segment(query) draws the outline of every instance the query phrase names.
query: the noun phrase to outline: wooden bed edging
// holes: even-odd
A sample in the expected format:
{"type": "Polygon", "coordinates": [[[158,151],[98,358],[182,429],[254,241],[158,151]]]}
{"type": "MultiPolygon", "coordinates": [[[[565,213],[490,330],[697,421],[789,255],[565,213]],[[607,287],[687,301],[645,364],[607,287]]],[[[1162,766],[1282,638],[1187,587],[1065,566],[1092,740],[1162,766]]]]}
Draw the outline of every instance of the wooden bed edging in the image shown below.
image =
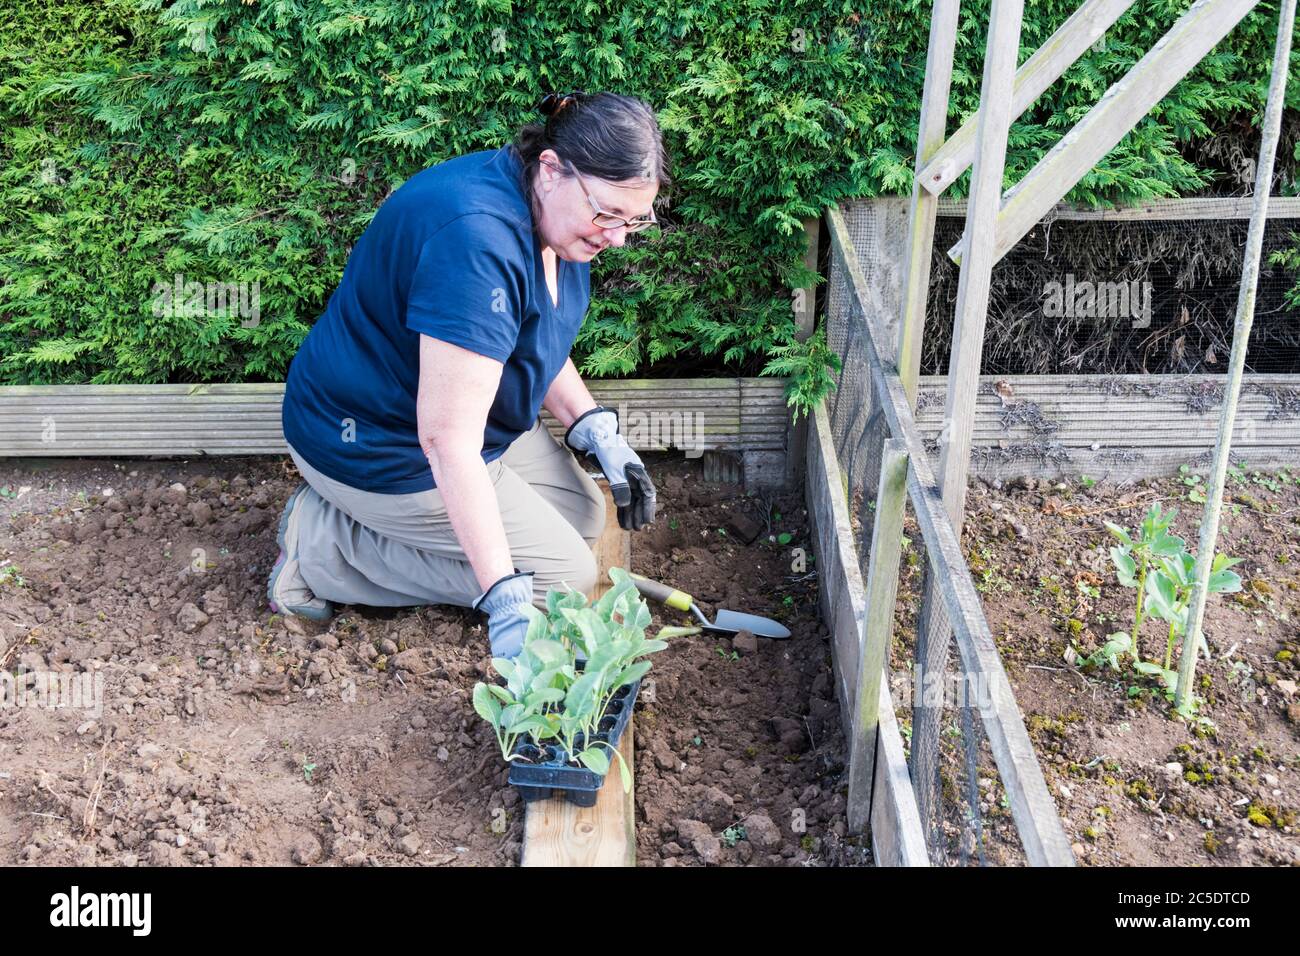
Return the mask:
{"type": "MultiPolygon", "coordinates": [[[[282,382],[224,384],[0,386],[0,457],[95,457],[287,454],[281,427],[282,382]]],[[[678,449],[689,457],[716,456],[735,459],[738,478],[753,486],[772,486],[786,483],[786,452],[791,415],[785,399],[785,378],[736,378],[589,380],[588,385],[597,402],[619,410],[622,431],[632,447],[642,451],[678,449]]],[[[562,436],[565,429],[545,410],[541,417],[553,435],[562,436]]]]}
{"type": "MultiPolygon", "coordinates": [[[[856,558],[848,509],[825,406],[820,403],[808,425],[805,491],[819,571],[821,614],[832,636],[833,677],[845,728],[854,728],[860,655],[866,617],[865,589],[856,558]]],[[[874,779],[870,787],[869,819],[873,856],[877,866],[928,866],[924,834],[913,794],[900,735],[886,680],[880,682],[874,746],[874,779]]]]}
{"type": "MultiPolygon", "coordinates": [[[[1084,474],[1099,480],[1126,481],[1172,475],[1185,463],[1194,472],[1207,472],[1217,431],[1224,375],[981,375],[973,422],[971,475],[989,480],[1019,477],[1077,478],[1084,474]],[[1011,397],[1003,400],[994,388],[998,385],[1011,397]]],[[[1300,468],[1300,374],[1249,374],[1244,376],[1233,442],[1233,458],[1258,469],[1300,468]]],[[[938,463],[937,443],[943,423],[946,376],[920,377],[916,421],[932,461],[938,463]]]]}
{"type": "MultiPolygon", "coordinates": [[[[565,801],[549,799],[525,804],[525,821],[520,863],[521,867],[630,867],[635,865],[636,844],[635,827],[635,784],[630,792],[624,793],[615,761],[611,760],[610,772],[593,808],[579,808],[565,801]]],[[[608,576],[609,567],[619,567],[630,571],[630,533],[619,527],[616,509],[606,481],[599,482],[605,496],[607,516],[605,528],[595,547],[598,572],[597,582],[590,597],[593,603],[612,586],[608,576]]],[[[635,777],[633,757],[633,718],[629,718],[618,749],[635,777]]]]}

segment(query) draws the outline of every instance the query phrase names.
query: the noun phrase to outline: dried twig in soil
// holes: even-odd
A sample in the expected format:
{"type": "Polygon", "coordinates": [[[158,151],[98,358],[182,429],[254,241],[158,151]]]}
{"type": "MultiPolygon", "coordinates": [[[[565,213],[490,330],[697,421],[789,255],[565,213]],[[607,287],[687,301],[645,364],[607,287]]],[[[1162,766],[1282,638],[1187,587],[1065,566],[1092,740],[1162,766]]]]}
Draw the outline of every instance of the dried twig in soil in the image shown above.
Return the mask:
{"type": "Polygon", "coordinates": [[[93,837],[98,806],[102,792],[108,764],[108,759],[106,755],[110,742],[106,739],[97,758],[100,764],[100,768],[95,782],[87,798],[87,806],[82,821],[83,832],[88,837],[93,837]]]}
{"type": "Polygon", "coordinates": [[[484,769],[495,755],[497,751],[489,750],[480,761],[478,765],[470,773],[463,775],[451,784],[434,794],[432,799],[436,800],[454,791],[474,778],[484,769]]]}

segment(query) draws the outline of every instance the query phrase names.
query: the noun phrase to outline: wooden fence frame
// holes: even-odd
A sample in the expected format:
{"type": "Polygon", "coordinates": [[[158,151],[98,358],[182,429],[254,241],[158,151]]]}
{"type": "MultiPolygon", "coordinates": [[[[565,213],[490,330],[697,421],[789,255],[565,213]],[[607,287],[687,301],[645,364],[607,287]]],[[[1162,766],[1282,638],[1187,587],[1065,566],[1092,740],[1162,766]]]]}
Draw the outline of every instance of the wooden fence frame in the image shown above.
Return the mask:
{"type": "MultiPolygon", "coordinates": [[[[925,544],[935,586],[955,635],[962,666],[984,691],[975,700],[1028,862],[1032,865],[1074,866],[1075,859],[1019,711],[937,481],[897,367],[881,356],[891,354],[869,308],[866,282],[841,212],[835,207],[826,211],[832,245],[846,267],[849,295],[857,298],[864,320],[869,386],[890,436],[902,443],[893,445],[894,454],[907,456],[906,499],[910,501],[925,544]]],[[[892,623],[892,606],[888,615],[878,611],[864,637],[863,654],[872,660],[885,660],[892,623]]],[[[873,788],[872,772],[864,767],[850,767],[850,804],[861,805],[873,788]]],[[[868,572],[897,577],[897,561],[889,564],[884,542],[874,537],[868,572]]],[[[892,490],[884,503],[877,501],[877,514],[902,508],[903,496],[892,490]]],[[[887,593],[883,581],[875,590],[887,593]]],[[[859,716],[854,720],[865,726],[867,721],[859,716]]]]}
{"type": "Polygon", "coordinates": [[[889,689],[880,672],[871,678],[886,643],[875,630],[863,639],[868,620],[877,621],[879,604],[871,606],[858,564],[844,482],[824,401],[818,404],[808,422],[805,492],[818,570],[821,615],[831,635],[835,688],[843,726],[849,734],[850,786],[847,811],[850,831],[860,834],[869,821],[873,858],[877,866],[928,866],[925,839],[910,780],[901,737],[889,689]]]}

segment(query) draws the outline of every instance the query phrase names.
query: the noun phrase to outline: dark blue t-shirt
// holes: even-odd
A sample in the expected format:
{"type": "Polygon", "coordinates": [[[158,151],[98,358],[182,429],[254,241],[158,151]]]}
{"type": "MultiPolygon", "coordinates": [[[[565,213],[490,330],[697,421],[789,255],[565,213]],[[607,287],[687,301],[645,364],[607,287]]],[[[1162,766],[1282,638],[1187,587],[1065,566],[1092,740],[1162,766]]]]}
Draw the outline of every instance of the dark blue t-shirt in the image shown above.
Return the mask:
{"type": "Polygon", "coordinates": [[[541,252],[524,197],[520,157],[508,146],[456,157],[416,174],[385,200],[353,248],[338,286],[290,365],[282,414],[284,437],[309,464],[331,478],[363,490],[394,494],[428,490],[436,484],[419,444],[416,415],[421,333],[502,361],[504,368],[484,432],[482,458],[489,463],[534,424],[547,390],[569,355],[589,302],[590,265],[557,259],[558,309],[550,299],[541,252]]]}

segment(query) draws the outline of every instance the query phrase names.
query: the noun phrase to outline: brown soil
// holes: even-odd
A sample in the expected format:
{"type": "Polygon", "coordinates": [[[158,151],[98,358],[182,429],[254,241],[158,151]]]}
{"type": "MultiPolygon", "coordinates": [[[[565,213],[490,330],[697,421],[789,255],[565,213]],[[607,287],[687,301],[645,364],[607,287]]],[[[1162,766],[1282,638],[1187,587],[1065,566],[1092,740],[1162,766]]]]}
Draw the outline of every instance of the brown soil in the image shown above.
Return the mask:
{"type": "MultiPolygon", "coordinates": [[[[1086,656],[1115,631],[1132,631],[1135,592],[1118,585],[1108,551],[1115,541],[1102,524],[1105,519],[1133,530],[1153,500],[1180,509],[1173,529],[1195,552],[1202,505],[1187,500],[1190,489],[1181,477],[1141,482],[1127,487],[1021,480],[999,489],[972,482],[962,543],[993,634],[1048,783],[1077,856],[1087,865],[1300,865],[1300,707],[1296,694],[1300,662],[1300,484],[1290,475],[1231,480],[1217,550],[1246,560],[1234,568],[1243,578],[1243,593],[1209,596],[1204,629],[1214,660],[1197,664],[1197,690],[1214,730],[1173,718],[1161,688],[1133,674],[1075,667],[1063,658],[1069,645],[1086,656]]],[[[906,694],[921,579],[920,535],[909,516],[907,532],[914,544],[905,549],[892,665],[894,694],[905,730],[910,730],[906,694]]],[[[981,803],[992,862],[1015,862],[1014,830],[986,747],[979,765],[981,803]]],[[[941,774],[948,806],[964,791],[965,775],[955,713],[948,710],[944,721],[954,721],[949,757],[941,774]]],[[[1147,660],[1163,658],[1166,631],[1152,620],[1143,624],[1142,649],[1147,660]]],[[[953,858],[960,826],[946,827],[953,858]]]]}
{"type": "MultiPolygon", "coordinates": [[[[811,551],[806,513],[799,493],[764,500],[740,495],[734,487],[704,484],[690,463],[678,460],[655,471],[657,483],[672,506],[647,534],[633,535],[633,569],[693,594],[706,614],[719,607],[777,618],[793,632],[790,640],[729,639],[707,634],[685,638],[655,659],[653,703],[645,703],[635,725],[637,749],[638,859],[643,864],[734,863],[814,865],[869,862],[869,852],[853,838],[845,839],[844,745],[831,683],[829,637],[818,616],[815,579],[792,570],[795,547],[811,551]],[[738,539],[735,524],[757,523],[758,538],[747,547],[738,539]]],[[[690,624],[690,616],[655,607],[657,624],[690,624]]]]}
{"type": "MultiPolygon", "coordinates": [[[[523,812],[488,727],[471,710],[469,691],[487,672],[486,636],[478,615],[457,608],[343,609],[327,626],[270,615],[264,594],[280,509],[299,477],[287,459],[222,459],[203,461],[68,462],[43,460],[9,463],[0,482],[0,670],[14,676],[9,701],[42,673],[102,675],[102,714],[80,707],[8,706],[0,710],[0,863],[111,865],[310,864],[503,865],[518,861],[523,812]]],[[[827,636],[817,620],[815,582],[790,572],[790,548],[808,543],[798,495],[775,501],[771,534],[794,533],[786,546],[763,537],[747,548],[717,531],[738,510],[763,511],[734,487],[703,485],[698,463],[663,456],[652,465],[661,486],[659,522],[633,537],[633,568],[693,592],[709,612],[717,605],[781,616],[795,636],[731,658],[732,642],[700,635],[656,656],[654,699],[641,705],[636,726],[638,853],[640,863],[860,863],[868,852],[843,835],[842,743],[831,698],[827,636]]]]}

